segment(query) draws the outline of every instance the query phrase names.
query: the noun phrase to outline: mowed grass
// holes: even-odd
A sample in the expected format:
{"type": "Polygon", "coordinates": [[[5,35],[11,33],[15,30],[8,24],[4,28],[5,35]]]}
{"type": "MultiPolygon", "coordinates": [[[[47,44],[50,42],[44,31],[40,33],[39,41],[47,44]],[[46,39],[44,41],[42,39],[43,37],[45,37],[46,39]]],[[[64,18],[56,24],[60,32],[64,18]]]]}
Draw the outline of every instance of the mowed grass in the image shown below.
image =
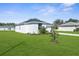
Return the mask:
{"type": "Polygon", "coordinates": [[[0,55],[3,56],[79,56],[79,37],[65,36],[58,36],[58,43],[51,42],[51,35],[47,34],[39,35],[29,35],[13,32],[5,31],[1,31],[0,34],[0,55]]]}

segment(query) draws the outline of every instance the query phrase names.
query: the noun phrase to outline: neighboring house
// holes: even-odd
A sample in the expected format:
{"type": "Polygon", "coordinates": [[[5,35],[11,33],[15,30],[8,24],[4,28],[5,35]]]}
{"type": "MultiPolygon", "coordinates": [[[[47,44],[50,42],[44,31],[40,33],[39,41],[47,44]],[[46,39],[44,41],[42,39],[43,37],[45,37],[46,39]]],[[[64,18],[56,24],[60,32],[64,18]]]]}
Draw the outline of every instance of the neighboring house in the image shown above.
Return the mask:
{"type": "Polygon", "coordinates": [[[39,28],[40,30],[41,26],[44,26],[49,33],[51,30],[51,24],[49,23],[47,23],[43,21],[35,19],[30,19],[30,20],[22,22],[22,23],[16,25],[15,30],[17,32],[24,33],[37,34],[39,33],[39,28]]]}
{"type": "Polygon", "coordinates": [[[79,28],[79,23],[71,22],[67,22],[69,23],[62,24],[58,26],[58,31],[73,31],[77,28],[79,28]]]}
{"type": "Polygon", "coordinates": [[[11,31],[15,30],[15,26],[0,26],[0,31],[11,31]]]}

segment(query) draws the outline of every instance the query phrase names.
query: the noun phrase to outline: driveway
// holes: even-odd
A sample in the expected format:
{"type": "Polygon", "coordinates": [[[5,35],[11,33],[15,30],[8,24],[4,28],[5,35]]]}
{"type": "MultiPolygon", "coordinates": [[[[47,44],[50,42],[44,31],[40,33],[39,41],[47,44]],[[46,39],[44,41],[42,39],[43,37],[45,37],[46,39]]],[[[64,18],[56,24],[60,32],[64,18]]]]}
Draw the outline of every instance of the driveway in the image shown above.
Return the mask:
{"type": "Polygon", "coordinates": [[[79,36],[79,34],[75,34],[67,33],[57,33],[60,35],[72,36],[79,36]]]}

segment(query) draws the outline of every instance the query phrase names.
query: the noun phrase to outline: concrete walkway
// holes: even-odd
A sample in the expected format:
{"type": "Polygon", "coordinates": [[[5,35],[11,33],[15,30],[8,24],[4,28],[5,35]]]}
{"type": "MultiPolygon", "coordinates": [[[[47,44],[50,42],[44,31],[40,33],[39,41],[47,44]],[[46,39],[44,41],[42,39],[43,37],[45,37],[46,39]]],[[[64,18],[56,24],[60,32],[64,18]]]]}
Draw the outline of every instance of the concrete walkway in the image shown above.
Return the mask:
{"type": "Polygon", "coordinates": [[[67,33],[57,33],[60,35],[72,36],[79,36],[79,34],[75,34],[67,33]]]}

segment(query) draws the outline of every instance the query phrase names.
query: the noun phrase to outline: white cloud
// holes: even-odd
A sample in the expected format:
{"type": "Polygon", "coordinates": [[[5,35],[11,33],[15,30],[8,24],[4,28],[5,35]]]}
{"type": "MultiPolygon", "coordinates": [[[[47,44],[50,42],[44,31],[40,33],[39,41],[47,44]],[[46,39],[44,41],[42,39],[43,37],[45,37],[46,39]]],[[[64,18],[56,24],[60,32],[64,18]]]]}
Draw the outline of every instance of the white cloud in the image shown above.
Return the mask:
{"type": "Polygon", "coordinates": [[[47,10],[45,8],[41,8],[37,11],[40,12],[45,12],[47,10]]]}
{"type": "Polygon", "coordinates": [[[75,3],[64,3],[62,4],[63,8],[63,12],[64,10],[65,12],[73,10],[73,5],[74,7],[75,3]]]}
{"type": "Polygon", "coordinates": [[[52,8],[51,6],[47,6],[43,8],[41,8],[37,11],[42,15],[45,16],[49,15],[54,12],[55,12],[55,8],[52,8]]]}
{"type": "Polygon", "coordinates": [[[76,4],[74,3],[63,3],[63,6],[66,7],[70,7],[76,4]]]}
{"type": "Polygon", "coordinates": [[[70,11],[74,8],[70,7],[68,8],[64,8],[63,11],[70,11]]]}
{"type": "Polygon", "coordinates": [[[3,13],[10,14],[15,14],[17,12],[10,10],[6,11],[3,13]]]}

